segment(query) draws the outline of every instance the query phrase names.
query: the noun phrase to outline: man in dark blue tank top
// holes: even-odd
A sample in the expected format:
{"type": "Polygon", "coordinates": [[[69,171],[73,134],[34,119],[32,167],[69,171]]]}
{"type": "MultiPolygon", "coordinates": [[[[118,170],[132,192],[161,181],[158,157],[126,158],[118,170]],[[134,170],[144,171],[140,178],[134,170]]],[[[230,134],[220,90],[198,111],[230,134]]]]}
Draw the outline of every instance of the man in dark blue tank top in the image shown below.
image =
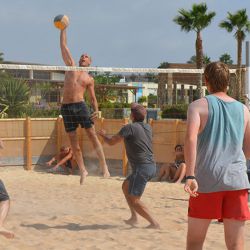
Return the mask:
{"type": "Polygon", "coordinates": [[[144,107],[139,104],[133,103],[131,106],[131,117],[132,123],[126,125],[115,135],[111,136],[107,136],[103,130],[99,131],[99,135],[103,137],[104,141],[110,145],[113,145],[124,140],[128,160],[132,168],[132,174],[128,176],[126,180],[123,182],[122,189],[128,204],[131,211],[131,218],[124,222],[133,226],[138,223],[138,214],[147,220],[150,224],[147,228],[152,228],[159,229],[159,224],[152,216],[144,204],[142,203],[141,198],[147,183],[156,173],[156,168],[153,156],[152,145],[152,134],[151,127],[143,122],[145,117],[146,111],[144,107]]]}
{"type": "Polygon", "coordinates": [[[229,86],[230,76],[229,70],[227,66],[220,62],[215,62],[207,65],[204,72],[205,82],[210,95],[195,101],[189,105],[187,120],[187,129],[185,143],[186,176],[185,191],[190,194],[188,213],[187,249],[202,249],[203,244],[206,236],[207,230],[212,219],[222,219],[224,224],[225,238],[226,244],[228,249],[244,249],[244,231],[245,221],[250,219],[250,214],[248,206],[248,189],[250,188],[246,169],[246,158],[250,159],[250,118],[249,111],[246,106],[227,95],[227,87],[229,86]]]}

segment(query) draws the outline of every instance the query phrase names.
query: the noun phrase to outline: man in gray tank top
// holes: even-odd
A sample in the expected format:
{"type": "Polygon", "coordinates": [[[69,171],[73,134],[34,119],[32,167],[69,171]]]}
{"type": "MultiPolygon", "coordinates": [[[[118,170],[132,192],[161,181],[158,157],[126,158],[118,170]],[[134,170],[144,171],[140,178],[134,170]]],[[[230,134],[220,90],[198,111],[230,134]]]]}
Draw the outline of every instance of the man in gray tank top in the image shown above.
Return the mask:
{"type": "Polygon", "coordinates": [[[159,224],[152,216],[146,206],[142,203],[141,198],[147,183],[151,178],[155,176],[156,168],[153,156],[152,145],[152,134],[151,127],[143,122],[146,114],[146,109],[141,105],[134,102],[131,106],[131,117],[132,123],[124,126],[116,135],[110,136],[106,135],[105,131],[102,130],[98,132],[100,136],[102,136],[105,142],[111,146],[124,140],[128,160],[132,168],[132,174],[127,177],[122,186],[123,191],[129,207],[131,211],[131,218],[124,222],[134,227],[138,222],[138,213],[150,223],[149,228],[159,229],[159,224]]]}
{"type": "Polygon", "coordinates": [[[187,123],[187,129],[185,143],[185,158],[187,167],[186,180],[184,188],[190,195],[188,216],[187,250],[202,249],[203,244],[206,236],[207,230],[212,219],[222,219],[224,224],[225,238],[226,245],[228,249],[244,249],[244,231],[245,221],[250,219],[250,214],[248,206],[248,189],[250,188],[246,169],[246,158],[250,159],[250,118],[249,111],[246,106],[227,95],[227,88],[229,83],[230,75],[228,67],[224,64],[220,62],[214,62],[207,65],[204,72],[205,82],[210,95],[195,101],[189,105],[187,123]]]}

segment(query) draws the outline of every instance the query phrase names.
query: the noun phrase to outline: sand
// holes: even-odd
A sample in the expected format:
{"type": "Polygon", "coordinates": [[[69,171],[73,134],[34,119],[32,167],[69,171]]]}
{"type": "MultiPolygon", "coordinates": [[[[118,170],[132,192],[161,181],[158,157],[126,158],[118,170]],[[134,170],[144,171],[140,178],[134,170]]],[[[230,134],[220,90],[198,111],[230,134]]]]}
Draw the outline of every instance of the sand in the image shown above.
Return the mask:
{"type": "MultiPolygon", "coordinates": [[[[13,230],[17,236],[12,241],[0,236],[0,250],[49,250],[60,249],[64,250],[101,249],[124,250],[140,249],[144,250],[151,249],[162,249],[166,250],[185,249],[185,241],[187,226],[187,214],[188,195],[183,192],[183,185],[166,183],[150,182],[145,191],[143,200],[161,224],[161,230],[145,229],[148,223],[141,218],[137,228],[132,228],[128,225],[124,224],[123,220],[129,217],[129,210],[121,191],[122,177],[116,176],[106,179],[96,176],[89,176],[83,186],[79,186],[79,176],[71,176],[32,171],[26,171],[21,167],[2,167],[0,171],[0,175],[11,197],[11,209],[5,225],[9,230],[13,230]]],[[[225,249],[223,230],[223,225],[213,221],[209,229],[204,249],[225,249]]],[[[250,222],[246,224],[246,242],[245,249],[250,249],[250,222]]]]}

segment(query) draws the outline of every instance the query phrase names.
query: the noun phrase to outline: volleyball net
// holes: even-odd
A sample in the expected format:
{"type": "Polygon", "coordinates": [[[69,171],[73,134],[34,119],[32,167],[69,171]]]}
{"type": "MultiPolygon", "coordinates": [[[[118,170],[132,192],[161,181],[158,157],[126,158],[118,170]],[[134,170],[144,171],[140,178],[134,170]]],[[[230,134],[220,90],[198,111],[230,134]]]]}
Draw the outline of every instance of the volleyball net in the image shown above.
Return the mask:
{"type": "MultiPolygon", "coordinates": [[[[95,91],[101,115],[104,119],[98,119],[95,124],[96,130],[105,129],[109,135],[117,133],[123,124],[127,122],[130,114],[130,102],[139,102],[147,107],[147,123],[149,118],[160,121],[151,123],[153,131],[156,160],[160,162],[168,162],[173,154],[171,154],[176,143],[183,144],[185,129],[185,122],[173,120],[160,120],[165,118],[185,119],[186,106],[198,96],[197,89],[200,80],[202,80],[202,89],[205,95],[203,69],[191,69],[169,68],[164,69],[152,68],[124,68],[102,67],[78,67],[56,66],[32,65],[0,64],[0,116],[5,119],[0,119],[0,137],[7,146],[1,154],[5,156],[4,165],[11,165],[20,164],[20,155],[24,164],[28,166],[41,161],[45,162],[46,157],[57,152],[62,145],[69,145],[68,138],[63,127],[63,123],[60,117],[60,111],[63,95],[65,71],[85,71],[92,75],[95,81],[95,91]],[[179,111],[174,107],[180,105],[179,111]],[[165,152],[170,152],[168,157],[165,152]]],[[[125,159],[123,144],[111,150],[104,144],[106,159],[125,159]]],[[[94,155],[92,147],[83,129],[78,131],[80,144],[84,149],[85,156],[90,157],[94,155]]],[[[236,70],[230,69],[231,78],[234,82],[236,70]]],[[[91,107],[90,102],[87,95],[83,98],[91,107]]]]}
{"type": "MultiPolygon", "coordinates": [[[[50,117],[59,107],[62,101],[64,77],[66,71],[84,71],[88,72],[94,77],[97,100],[101,109],[113,107],[113,108],[129,107],[129,103],[138,101],[143,103],[150,108],[161,108],[165,105],[182,104],[188,104],[198,97],[197,87],[203,85],[202,90],[204,96],[205,92],[203,73],[203,69],[183,68],[127,68],[105,67],[80,67],[58,66],[34,65],[6,64],[0,64],[0,79],[2,100],[0,103],[0,117],[11,117],[16,116],[20,117],[27,116],[35,116],[31,113],[36,111],[37,115],[45,115],[47,110],[50,117]],[[13,84],[16,88],[20,85],[14,81],[22,83],[23,88],[19,88],[20,94],[16,91],[11,94],[16,94],[19,98],[12,97],[16,100],[21,98],[23,94],[29,92],[27,101],[26,97],[26,110],[19,114],[13,112],[17,109],[10,108],[10,103],[14,103],[9,96],[5,98],[10,100],[3,100],[5,95],[9,95],[8,88],[13,90],[13,84]],[[4,88],[6,93],[4,94],[4,88]]],[[[231,68],[230,72],[234,81],[236,70],[231,68]]],[[[89,97],[86,97],[87,102],[89,97]]]]}

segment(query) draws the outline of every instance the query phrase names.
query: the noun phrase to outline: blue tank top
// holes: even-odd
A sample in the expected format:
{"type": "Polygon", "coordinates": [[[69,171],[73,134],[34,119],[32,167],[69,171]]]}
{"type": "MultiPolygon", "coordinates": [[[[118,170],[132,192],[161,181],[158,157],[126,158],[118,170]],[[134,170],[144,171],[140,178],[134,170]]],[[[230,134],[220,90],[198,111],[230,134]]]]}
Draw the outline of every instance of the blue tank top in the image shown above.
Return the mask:
{"type": "Polygon", "coordinates": [[[242,149],[244,136],[244,109],[243,104],[237,101],[230,102],[226,102],[213,95],[209,95],[205,97],[208,103],[208,119],[204,129],[198,136],[197,145],[197,155],[195,173],[199,186],[198,191],[204,193],[232,190],[250,189],[246,169],[246,160],[242,149]]]}

